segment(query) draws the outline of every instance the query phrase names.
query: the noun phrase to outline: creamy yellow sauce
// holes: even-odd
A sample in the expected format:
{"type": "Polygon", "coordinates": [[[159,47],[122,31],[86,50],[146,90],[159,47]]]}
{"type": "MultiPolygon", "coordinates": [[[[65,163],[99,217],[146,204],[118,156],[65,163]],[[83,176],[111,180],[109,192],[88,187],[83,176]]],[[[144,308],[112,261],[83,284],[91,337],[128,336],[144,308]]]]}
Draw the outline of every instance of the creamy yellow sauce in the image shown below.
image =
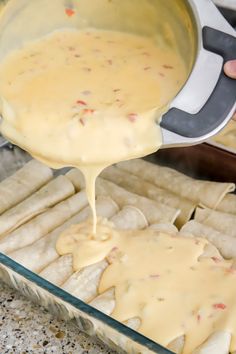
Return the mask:
{"type": "Polygon", "coordinates": [[[112,225],[102,220],[98,225],[97,236],[92,235],[92,223],[87,222],[72,226],[61,235],[57,243],[57,250],[61,255],[73,253],[74,269],[78,270],[107,258],[109,264],[102,276],[98,293],[102,293],[110,288],[115,286],[115,309],[111,316],[120,321],[125,321],[136,316],[141,319],[141,325],[139,331],[148,337],[165,346],[178,337],[185,334],[185,343],[183,353],[190,353],[207,339],[209,335],[218,330],[227,330],[232,333],[231,352],[236,351],[236,338],[235,334],[236,324],[236,272],[231,261],[222,260],[215,257],[199,259],[208,243],[206,240],[200,239],[186,238],[159,233],[154,230],[122,231],[113,229],[112,225]]]}
{"type": "Polygon", "coordinates": [[[158,46],[153,39],[138,35],[119,32],[88,29],[82,31],[65,29],[53,33],[37,41],[27,43],[21,48],[8,55],[0,65],[0,95],[2,99],[2,115],[1,132],[11,141],[25,149],[32,155],[53,167],[75,166],[81,169],[85,175],[89,202],[93,208],[95,221],[94,196],[94,184],[97,176],[103,168],[115,162],[149,154],[157,150],[161,144],[161,134],[158,121],[170,102],[186,80],[187,70],[178,52],[169,47],[158,46]]]}

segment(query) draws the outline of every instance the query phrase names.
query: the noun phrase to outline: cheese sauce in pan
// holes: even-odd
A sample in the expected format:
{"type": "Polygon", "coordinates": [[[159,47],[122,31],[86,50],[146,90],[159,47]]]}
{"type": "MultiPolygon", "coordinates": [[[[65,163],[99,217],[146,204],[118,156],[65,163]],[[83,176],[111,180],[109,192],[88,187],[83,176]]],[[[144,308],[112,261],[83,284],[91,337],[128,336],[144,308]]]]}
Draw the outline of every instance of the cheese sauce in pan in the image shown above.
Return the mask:
{"type": "Polygon", "coordinates": [[[89,201],[94,211],[94,225],[96,225],[94,204],[95,200],[94,183],[97,175],[107,166],[119,161],[147,155],[157,150],[161,144],[161,132],[157,122],[169,103],[173,98],[186,80],[187,70],[178,52],[163,44],[159,45],[152,39],[142,36],[127,33],[89,29],[80,31],[65,29],[53,33],[37,41],[29,43],[7,56],[0,65],[0,95],[2,99],[2,114],[4,118],[1,124],[1,132],[11,141],[25,149],[32,155],[53,167],[75,166],[81,169],[85,176],[89,201]]]}

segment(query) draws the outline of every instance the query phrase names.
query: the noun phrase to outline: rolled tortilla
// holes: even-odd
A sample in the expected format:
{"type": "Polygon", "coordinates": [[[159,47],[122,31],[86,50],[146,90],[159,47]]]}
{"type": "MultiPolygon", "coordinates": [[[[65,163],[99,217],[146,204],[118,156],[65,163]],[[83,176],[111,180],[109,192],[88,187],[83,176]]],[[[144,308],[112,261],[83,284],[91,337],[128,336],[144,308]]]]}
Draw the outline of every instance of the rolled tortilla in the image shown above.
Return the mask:
{"type": "Polygon", "coordinates": [[[50,182],[28,198],[23,201],[19,204],[4,213],[0,217],[0,238],[12,231],[34,217],[40,214],[52,206],[74,194],[74,189],[73,185],[68,178],[64,176],[60,176],[50,182]]]}
{"type": "Polygon", "coordinates": [[[6,235],[0,242],[0,252],[7,253],[5,254],[12,252],[17,249],[24,247],[33,243],[42,237],[50,232],[54,229],[62,224],[67,220],[84,208],[88,204],[85,190],[80,192],[65,200],[29,221],[12,232],[6,235]]]}
{"type": "Polygon", "coordinates": [[[223,331],[220,331],[213,333],[205,342],[196,349],[194,350],[193,354],[229,354],[230,345],[231,339],[231,335],[229,332],[223,331]]]}
{"type": "Polygon", "coordinates": [[[25,152],[14,146],[14,148],[12,149],[0,149],[0,162],[1,160],[0,169],[0,182],[1,182],[5,179],[14,174],[28,163],[28,162],[33,159],[25,152]]]}
{"type": "Polygon", "coordinates": [[[204,253],[203,254],[199,256],[198,260],[204,259],[205,258],[209,259],[210,258],[214,258],[216,260],[222,260],[223,258],[218,250],[213,244],[210,243],[206,245],[204,249],[204,253]]]}
{"type": "Polygon", "coordinates": [[[118,167],[135,175],[157,186],[168,190],[182,197],[190,200],[197,204],[199,204],[214,209],[219,204],[226,194],[235,190],[235,185],[232,183],[225,183],[205,181],[194,179],[179,172],[173,169],[154,164],[141,159],[135,159],[137,160],[125,161],[117,164],[118,167]]]}
{"type": "MultiPolygon", "coordinates": [[[[105,180],[101,178],[97,178],[96,185],[96,195],[110,196],[119,206],[121,208],[127,205],[135,206],[141,210],[150,224],[157,223],[164,223],[168,222],[173,223],[176,219],[180,212],[180,210],[175,209],[163,204],[135,194],[128,191],[124,189],[109,181],[105,180]]],[[[83,189],[85,185],[84,177],[80,171],[76,169],[73,169],[67,173],[67,177],[71,180],[77,190],[83,189]]]]}
{"type": "Polygon", "coordinates": [[[70,226],[81,221],[80,212],[60,226],[50,233],[45,236],[34,243],[30,245],[15,251],[8,255],[17,262],[34,272],[37,273],[41,272],[44,268],[54,261],[59,258],[58,254],[56,250],[56,243],[58,238],[63,231],[70,226]]]}
{"type": "Polygon", "coordinates": [[[46,166],[39,162],[35,160],[31,160],[15,173],[11,176],[7,178],[0,183],[0,214],[13,207],[28,197],[52,179],[53,175],[52,170],[46,166]]]}
{"type": "Polygon", "coordinates": [[[101,294],[92,300],[92,301],[88,304],[100,311],[106,314],[107,315],[111,315],[115,307],[115,290],[116,289],[112,288],[101,294]]]}
{"type": "Polygon", "coordinates": [[[184,346],[185,342],[185,338],[183,334],[182,336],[180,336],[175,339],[168,344],[167,348],[173,352],[177,354],[181,354],[183,351],[184,346]]]}
{"type": "MultiPolygon", "coordinates": [[[[65,175],[68,177],[73,184],[76,190],[77,191],[78,191],[85,188],[85,181],[84,176],[78,169],[74,168],[72,169],[65,175]]],[[[98,177],[97,180],[99,179],[98,177]]]]}
{"type": "Polygon", "coordinates": [[[138,330],[141,324],[141,322],[140,318],[136,317],[134,317],[132,318],[127,320],[123,322],[126,326],[136,331],[138,330]]]}
{"type": "Polygon", "coordinates": [[[50,282],[58,286],[62,285],[73,273],[73,260],[72,255],[65,255],[61,257],[60,257],[50,264],[39,273],[40,276],[50,282]]]}
{"type": "Polygon", "coordinates": [[[71,294],[83,301],[88,302],[92,300],[93,298],[97,296],[98,286],[103,272],[106,268],[108,264],[106,260],[102,261],[84,268],[80,271],[76,272],[63,284],[62,288],[71,294]]]}
{"type": "Polygon", "coordinates": [[[117,229],[127,230],[130,229],[143,229],[147,227],[148,223],[146,218],[142,212],[137,208],[132,206],[124,206],[121,211],[112,217],[111,221],[112,221],[117,229]]]}
{"type": "Polygon", "coordinates": [[[236,194],[227,194],[223,199],[218,205],[216,209],[216,210],[221,211],[227,213],[235,214],[236,216],[236,194]]]}
{"type": "Polygon", "coordinates": [[[208,209],[197,208],[195,214],[194,219],[198,222],[211,227],[230,236],[235,237],[236,237],[236,215],[221,212],[208,209]]]}
{"type": "MultiPolygon", "coordinates": [[[[72,276],[72,284],[77,281],[77,278],[72,275],[74,271],[72,266],[73,260],[72,255],[64,255],[66,256],[61,256],[57,259],[45,267],[40,274],[43,278],[45,276],[47,280],[51,282],[56,285],[61,285],[65,283],[70,276],[72,276]],[[59,267],[64,267],[60,275],[59,267]]],[[[115,202],[111,198],[107,197],[98,197],[96,201],[96,211],[99,216],[109,218],[113,216],[119,209],[115,202]]],[[[75,224],[85,220],[92,215],[90,206],[83,209],[77,216],[77,222],[72,222],[75,224]]],[[[70,281],[68,281],[68,286],[70,286],[70,281]]]]}
{"type": "Polygon", "coordinates": [[[124,188],[133,193],[144,196],[151,199],[169,206],[176,209],[180,209],[181,211],[176,220],[176,224],[179,228],[188,221],[193,213],[196,206],[196,204],[185,198],[183,198],[165,189],[158,187],[151,183],[147,182],[143,179],[123,170],[118,168],[114,166],[110,166],[101,173],[101,177],[102,177],[124,188]]]}
{"type": "Polygon", "coordinates": [[[204,238],[206,239],[214,245],[216,246],[222,256],[227,259],[236,258],[236,238],[233,237],[220,232],[215,230],[212,228],[208,226],[201,224],[194,220],[192,220],[183,226],[179,234],[179,235],[187,237],[196,236],[194,237],[204,238]]]}

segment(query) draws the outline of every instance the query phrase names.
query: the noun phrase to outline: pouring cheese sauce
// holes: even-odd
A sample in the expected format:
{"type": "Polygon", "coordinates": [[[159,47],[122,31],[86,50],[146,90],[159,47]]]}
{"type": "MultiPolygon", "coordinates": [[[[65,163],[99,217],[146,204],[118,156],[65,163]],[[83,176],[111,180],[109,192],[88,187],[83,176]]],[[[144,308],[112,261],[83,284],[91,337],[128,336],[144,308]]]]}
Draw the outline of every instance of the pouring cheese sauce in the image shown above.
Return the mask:
{"type": "Polygon", "coordinates": [[[85,175],[88,196],[94,215],[94,226],[96,225],[94,184],[97,176],[105,167],[119,161],[147,155],[157,150],[161,144],[161,134],[158,120],[166,109],[168,104],[186,80],[187,71],[180,55],[174,49],[157,45],[151,38],[127,33],[89,29],[80,31],[65,29],[53,33],[37,41],[26,43],[23,47],[8,55],[0,65],[0,95],[2,99],[2,114],[4,119],[1,125],[1,131],[8,139],[26,150],[36,158],[55,168],[70,166],[79,167],[85,175]]]}
{"type": "MultiPolygon", "coordinates": [[[[88,196],[94,215],[93,225],[87,222],[66,231],[58,241],[57,248],[60,254],[73,253],[75,271],[107,257],[110,263],[102,277],[99,289],[100,293],[115,285],[116,306],[112,316],[121,321],[138,316],[141,320],[140,332],[164,345],[184,333],[186,340],[184,352],[189,353],[214,331],[226,329],[233,333],[236,327],[235,288],[235,275],[230,261],[217,261],[213,259],[198,260],[206,245],[206,241],[171,237],[167,235],[157,235],[155,231],[122,232],[113,230],[112,226],[99,223],[96,233],[95,192],[94,186],[97,175],[107,166],[119,161],[147,155],[157,150],[161,144],[161,132],[158,122],[172,99],[186,80],[187,72],[183,60],[176,50],[162,44],[158,46],[152,38],[121,32],[87,29],[82,31],[65,29],[53,33],[37,41],[29,43],[7,56],[0,65],[0,89],[2,116],[1,131],[10,140],[23,148],[36,158],[55,168],[73,166],[81,169],[85,176],[88,196]],[[192,293],[185,302],[186,293],[192,293]]],[[[236,350],[235,337],[232,338],[231,349],[236,350]]]]}

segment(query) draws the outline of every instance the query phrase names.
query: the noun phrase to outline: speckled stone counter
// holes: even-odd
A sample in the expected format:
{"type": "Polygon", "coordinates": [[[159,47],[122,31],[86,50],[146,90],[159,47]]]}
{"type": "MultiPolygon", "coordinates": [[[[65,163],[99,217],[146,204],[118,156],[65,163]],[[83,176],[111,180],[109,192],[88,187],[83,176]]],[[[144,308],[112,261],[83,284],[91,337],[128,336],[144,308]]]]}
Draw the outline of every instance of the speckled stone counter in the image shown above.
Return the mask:
{"type": "Polygon", "coordinates": [[[29,353],[38,354],[49,354],[53,353],[60,354],[95,354],[99,353],[110,354],[114,353],[92,341],[89,337],[79,331],[76,327],[69,323],[65,323],[56,319],[43,308],[35,305],[15,291],[9,288],[0,282],[0,354],[12,353],[23,354],[29,353]]]}

